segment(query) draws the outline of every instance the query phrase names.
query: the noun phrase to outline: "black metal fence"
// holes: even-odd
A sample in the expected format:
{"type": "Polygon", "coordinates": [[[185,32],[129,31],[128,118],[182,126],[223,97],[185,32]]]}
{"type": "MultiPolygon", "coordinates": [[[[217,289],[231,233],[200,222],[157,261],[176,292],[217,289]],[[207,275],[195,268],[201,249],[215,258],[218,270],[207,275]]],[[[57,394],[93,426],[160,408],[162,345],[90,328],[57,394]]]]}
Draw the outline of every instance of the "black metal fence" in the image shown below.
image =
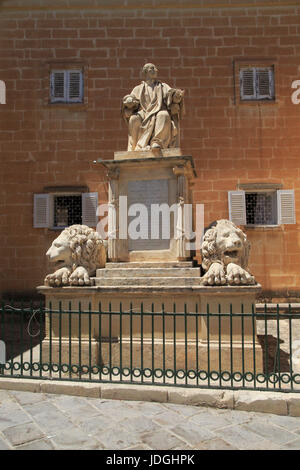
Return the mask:
{"type": "Polygon", "coordinates": [[[70,303],[63,307],[61,303],[56,308],[32,305],[28,306],[6,302],[0,306],[0,377],[44,379],[109,382],[226,389],[249,389],[294,392],[300,392],[300,317],[290,306],[282,312],[278,304],[271,312],[267,305],[257,311],[253,305],[251,311],[245,311],[243,304],[237,311],[230,306],[229,311],[223,312],[220,305],[214,312],[208,304],[203,312],[197,304],[192,312],[185,307],[179,312],[175,304],[167,309],[162,304],[160,309],[154,308],[154,303],[148,311],[142,303],[137,307],[131,303],[125,311],[121,303],[118,309],[113,309],[110,303],[106,311],[99,303],[97,310],[89,304],[82,309],[81,303],[75,307],[70,303]],[[5,360],[2,354],[5,348],[5,360]]]}

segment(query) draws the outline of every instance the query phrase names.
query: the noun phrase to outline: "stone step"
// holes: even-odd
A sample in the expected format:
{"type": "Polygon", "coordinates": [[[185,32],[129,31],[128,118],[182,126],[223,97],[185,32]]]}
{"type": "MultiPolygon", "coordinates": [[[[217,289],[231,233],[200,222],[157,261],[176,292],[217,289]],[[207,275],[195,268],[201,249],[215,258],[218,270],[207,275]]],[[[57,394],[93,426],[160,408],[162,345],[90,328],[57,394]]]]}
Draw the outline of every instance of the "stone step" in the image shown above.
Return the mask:
{"type": "Polygon", "coordinates": [[[200,277],[141,277],[125,278],[121,277],[101,278],[95,277],[97,278],[91,278],[95,281],[95,286],[102,287],[115,287],[128,286],[132,286],[157,287],[162,286],[175,287],[185,287],[200,286],[200,277]]]}
{"type": "Polygon", "coordinates": [[[200,277],[200,268],[160,268],[130,268],[108,269],[104,268],[96,270],[96,278],[110,278],[115,277],[124,278],[131,279],[129,278],[148,277],[150,278],[155,277],[170,277],[174,278],[178,277],[182,278],[187,277],[200,277]]]}
{"type": "Polygon", "coordinates": [[[105,269],[118,269],[141,268],[151,268],[155,269],[164,268],[193,268],[193,261],[182,261],[178,262],[174,261],[166,261],[164,262],[109,262],[106,263],[105,269]]]}

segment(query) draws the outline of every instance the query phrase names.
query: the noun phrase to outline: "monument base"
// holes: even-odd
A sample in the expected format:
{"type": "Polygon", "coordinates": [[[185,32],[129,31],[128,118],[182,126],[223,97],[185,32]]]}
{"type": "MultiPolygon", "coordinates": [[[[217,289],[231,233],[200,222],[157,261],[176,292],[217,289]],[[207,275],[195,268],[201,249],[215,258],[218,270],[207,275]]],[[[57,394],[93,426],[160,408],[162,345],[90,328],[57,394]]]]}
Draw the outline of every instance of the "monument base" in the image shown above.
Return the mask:
{"type": "Polygon", "coordinates": [[[124,285],[116,288],[99,286],[54,288],[42,286],[37,289],[46,296],[46,308],[50,310],[46,315],[46,337],[43,343],[43,359],[49,359],[50,350],[52,363],[95,366],[133,370],[137,368],[196,371],[263,372],[263,359],[262,350],[257,340],[255,316],[249,314],[255,313],[255,299],[260,289],[259,285],[242,287],[226,286],[222,287],[190,286],[150,286],[124,285]]]}
{"type": "Polygon", "coordinates": [[[156,148],[158,149],[154,149],[135,151],[120,151],[114,152],[114,160],[134,159],[149,158],[153,158],[161,156],[165,157],[176,156],[181,156],[182,152],[180,148],[172,148],[164,149],[156,148]]]}

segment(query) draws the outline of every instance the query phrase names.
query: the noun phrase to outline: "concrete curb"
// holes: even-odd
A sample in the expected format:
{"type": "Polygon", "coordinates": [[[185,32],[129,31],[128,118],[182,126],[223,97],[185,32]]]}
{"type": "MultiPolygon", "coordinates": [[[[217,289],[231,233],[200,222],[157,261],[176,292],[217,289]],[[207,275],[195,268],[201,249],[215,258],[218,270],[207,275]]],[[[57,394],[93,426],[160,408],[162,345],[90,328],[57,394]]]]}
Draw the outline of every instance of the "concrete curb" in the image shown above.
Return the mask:
{"type": "Polygon", "coordinates": [[[5,390],[14,390],[38,393],[61,394],[96,398],[155,402],[197,406],[204,406],[243,411],[268,413],[287,416],[300,417],[300,393],[268,392],[260,391],[238,390],[192,389],[181,387],[174,387],[124,384],[75,382],[52,380],[40,380],[5,378],[0,378],[0,389],[5,390]]]}

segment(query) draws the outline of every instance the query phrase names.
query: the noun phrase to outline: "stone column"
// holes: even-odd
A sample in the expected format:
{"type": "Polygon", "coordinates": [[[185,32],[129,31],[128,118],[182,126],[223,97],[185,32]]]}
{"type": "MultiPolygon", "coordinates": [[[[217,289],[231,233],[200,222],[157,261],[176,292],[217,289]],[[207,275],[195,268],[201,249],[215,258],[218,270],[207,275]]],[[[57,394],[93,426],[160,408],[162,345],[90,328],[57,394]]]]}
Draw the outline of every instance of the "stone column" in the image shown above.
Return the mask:
{"type": "Polygon", "coordinates": [[[184,165],[173,167],[173,171],[177,178],[177,215],[176,228],[177,250],[177,257],[178,261],[186,260],[189,256],[189,252],[186,250],[185,227],[184,208],[184,204],[188,202],[187,199],[187,187],[185,171],[184,165]]]}
{"type": "Polygon", "coordinates": [[[119,170],[117,167],[115,171],[109,171],[107,175],[109,179],[109,192],[108,215],[108,259],[112,262],[116,262],[118,259],[118,208],[119,188],[119,184],[118,180],[119,176],[119,170]]]}

